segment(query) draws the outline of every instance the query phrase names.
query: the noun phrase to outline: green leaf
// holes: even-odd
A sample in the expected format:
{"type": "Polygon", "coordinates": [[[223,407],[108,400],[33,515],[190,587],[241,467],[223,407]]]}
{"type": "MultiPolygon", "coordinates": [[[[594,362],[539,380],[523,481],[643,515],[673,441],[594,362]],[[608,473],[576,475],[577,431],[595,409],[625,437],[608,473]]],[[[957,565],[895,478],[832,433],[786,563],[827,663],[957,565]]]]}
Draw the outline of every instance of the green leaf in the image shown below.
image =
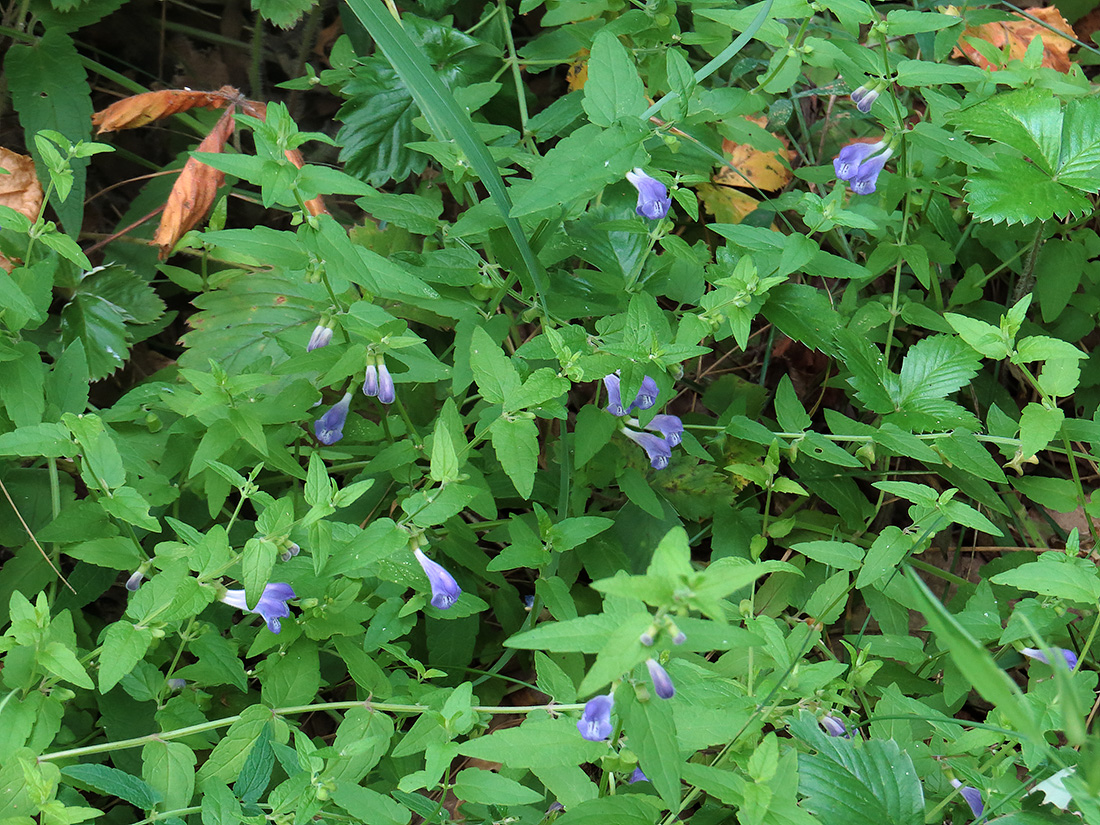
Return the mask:
{"type": "Polygon", "coordinates": [[[1060,218],[1089,212],[1091,205],[1087,198],[1055,181],[1038,167],[1022,159],[1000,156],[997,170],[973,170],[964,187],[966,201],[971,213],[979,220],[1012,224],[1046,220],[1055,215],[1060,218]]]}
{"type": "Polygon", "coordinates": [[[1022,455],[1025,459],[1029,458],[1045,448],[1058,434],[1066,415],[1061,409],[1048,407],[1034,402],[1029,402],[1022,412],[1020,422],[1020,438],[1022,455]]]}
{"type": "Polygon", "coordinates": [[[621,618],[607,614],[595,614],[557,622],[541,624],[531,630],[516,634],[505,641],[505,647],[562,652],[598,653],[606,643],[608,635],[621,624],[621,618]]]}
{"type": "Polygon", "coordinates": [[[632,749],[636,752],[646,775],[668,807],[679,805],[681,770],[683,762],[680,758],[672,706],[671,701],[653,697],[644,702],[639,700],[632,685],[625,685],[615,693],[632,749]]]}
{"type": "Polygon", "coordinates": [[[143,778],[150,787],[163,801],[163,807],[167,810],[175,810],[189,806],[194,795],[196,755],[188,746],[179,742],[152,741],[142,747],[143,778]]]}
{"type": "MultiPolygon", "coordinates": [[[[16,43],[8,50],[4,63],[4,69],[16,111],[41,180],[45,183],[43,172],[46,167],[33,136],[47,129],[57,131],[73,143],[90,138],[93,108],[83,63],[70,37],[58,28],[48,27],[43,37],[33,45],[16,43]]],[[[81,230],[84,210],[87,159],[78,158],[71,161],[73,184],[69,197],[62,202],[54,192],[50,200],[66,230],[75,238],[81,230]]]]}
{"type": "Polygon", "coordinates": [[[793,733],[817,749],[818,754],[798,754],[799,791],[806,795],[805,806],[825,823],[841,822],[851,825],[924,825],[924,799],[920,779],[909,755],[892,740],[859,740],[828,736],[819,730],[815,721],[804,712],[802,718],[791,726],[793,733]]]}
{"type": "Polygon", "coordinates": [[[1100,100],[1090,97],[1069,101],[1065,111],[1061,148],[1056,179],[1061,183],[1088,192],[1094,192],[1100,188],[1100,100]]]}
{"type": "Polygon", "coordinates": [[[45,367],[39,355],[37,347],[28,341],[23,341],[18,344],[10,360],[0,361],[0,384],[4,389],[0,399],[16,427],[26,427],[41,424],[45,406],[43,387],[45,376],[45,367]]]}
{"type": "Polygon", "coordinates": [[[841,570],[852,570],[859,569],[863,561],[864,552],[863,548],[849,542],[820,540],[793,544],[791,549],[814,560],[841,570]]]}
{"type": "Polygon", "coordinates": [[[102,649],[100,654],[99,683],[99,692],[105,694],[110,690],[143,659],[152,642],[152,631],[147,628],[138,628],[129,622],[121,620],[108,626],[104,633],[101,641],[102,649]]]}
{"type": "Polygon", "coordinates": [[[1033,715],[1029,704],[1025,702],[1018,686],[995,662],[987,650],[973,639],[932,593],[925,583],[910,570],[907,575],[912,587],[912,592],[939,643],[947,648],[956,664],[979,693],[1009,719],[1016,728],[1036,746],[1045,747],[1041,729],[1033,715]]]}
{"type": "Polygon", "coordinates": [[[514,418],[501,417],[495,420],[490,427],[491,440],[498,459],[521,497],[529,500],[533,489],[535,474],[538,468],[539,445],[538,428],[533,418],[520,417],[514,418]]]}
{"type": "Polygon", "coordinates": [[[0,455],[27,457],[71,457],[75,455],[78,448],[71,438],[68,429],[58,423],[43,423],[19,428],[9,433],[0,434],[0,455]]]}
{"type": "Polygon", "coordinates": [[[303,14],[311,10],[315,4],[315,0],[252,0],[251,6],[254,11],[258,9],[262,17],[276,26],[285,29],[292,28],[301,18],[303,14]]]}
{"type": "Polygon", "coordinates": [[[128,523],[155,533],[160,533],[160,525],[157,519],[149,514],[150,505],[133,487],[123,486],[112,491],[109,496],[104,497],[99,500],[100,506],[108,513],[128,523]]]}
{"type": "Polygon", "coordinates": [[[125,483],[126,473],[119,451],[111,435],[104,426],[100,417],[94,414],[78,415],[67,413],[62,416],[63,421],[83,449],[84,464],[82,475],[88,484],[101,491],[106,492],[119,488],[125,483]]]}
{"type": "Polygon", "coordinates": [[[532,768],[543,765],[565,765],[574,766],[597,760],[608,752],[605,743],[591,742],[579,736],[575,720],[562,717],[552,719],[531,715],[518,727],[499,729],[490,734],[458,744],[458,752],[466,756],[502,763],[512,768],[532,768]]]}
{"type": "Polygon", "coordinates": [[[257,704],[248,706],[220,739],[197,774],[199,785],[205,788],[211,780],[224,783],[235,780],[239,774],[261,731],[267,724],[274,724],[271,709],[264,705],[257,704]]]}
{"type": "Polygon", "coordinates": [[[379,192],[357,199],[356,204],[375,219],[387,222],[421,235],[434,235],[441,227],[442,200],[409,194],[392,194],[379,192]]]}
{"type": "Polygon", "coordinates": [[[359,786],[347,781],[340,781],[332,795],[333,801],[363,825],[408,825],[413,813],[389,797],[372,790],[359,786]]]}
{"type": "MultiPolygon", "coordinates": [[[[991,97],[979,104],[956,112],[952,117],[965,131],[1010,146],[1033,161],[1049,177],[1056,172],[1061,151],[1063,115],[1059,99],[1047,91],[1033,88],[1004,93],[991,97]]],[[[1007,169],[1001,177],[1010,182],[1013,176],[1007,169]]]]}
{"type": "Polygon", "coordinates": [[[1069,558],[1064,553],[1048,552],[1042,554],[1039,561],[1026,563],[1010,570],[999,573],[991,578],[994,583],[1008,585],[1023,591],[1090,605],[1100,600],[1100,578],[1094,565],[1084,559],[1069,558]]]}
{"type": "Polygon", "coordinates": [[[123,771],[100,764],[76,764],[62,769],[63,776],[94,789],[109,797],[123,800],[132,804],[143,811],[151,811],[162,797],[146,782],[123,771]]]}
{"type": "Polygon", "coordinates": [[[38,651],[37,661],[42,667],[55,676],[83,688],[93,688],[93,683],[73,651],[63,643],[54,641],[38,651]]]}
{"type": "Polygon", "coordinates": [[[317,645],[311,641],[303,639],[292,645],[283,655],[265,660],[263,671],[262,697],[264,702],[274,707],[308,704],[315,698],[320,688],[321,679],[317,645]]]}
{"type": "Polygon", "coordinates": [[[566,813],[556,820],[557,825],[615,825],[651,825],[659,813],[657,805],[646,796],[635,794],[631,795],[621,795],[590,800],[570,808],[566,813]]]}
{"type": "Polygon", "coordinates": [[[891,525],[883,529],[873,542],[859,571],[855,586],[861,588],[875,584],[897,569],[897,566],[913,547],[913,538],[907,535],[898,527],[891,525]]]}
{"type": "Polygon", "coordinates": [[[53,365],[46,381],[46,392],[47,402],[53,405],[62,413],[70,413],[79,414],[84,412],[88,405],[90,375],[83,342],[79,338],[67,346],[62,354],[53,365]]]}
{"type": "Polygon", "coordinates": [[[270,581],[271,574],[279,551],[275,543],[263,538],[253,538],[246,541],[241,562],[247,603],[253,610],[259,601],[266,586],[270,581]]]}
{"type": "Polygon", "coordinates": [[[519,391],[520,387],[519,377],[510,360],[482,327],[476,327],[473,331],[470,347],[470,366],[482,396],[491,403],[503,403],[505,399],[519,391]]]}
{"type": "Polygon", "coordinates": [[[953,336],[945,335],[936,335],[922,339],[908,349],[901,368],[897,405],[903,411],[918,399],[942,399],[970,383],[980,367],[980,360],[966,343],[953,336]]]}
{"type": "Polygon", "coordinates": [[[631,55],[614,34],[605,28],[599,31],[593,39],[588,65],[588,77],[584,87],[583,107],[592,123],[607,127],[620,118],[637,118],[646,108],[645,90],[631,55]]]}
{"type": "Polygon", "coordinates": [[[478,804],[507,806],[528,805],[540,802],[544,799],[544,795],[521,784],[491,771],[474,768],[469,768],[459,772],[455,778],[453,790],[458,798],[478,804]]]}
{"type": "Polygon", "coordinates": [[[129,351],[129,346],[124,319],[112,305],[100,297],[92,294],[77,293],[62,310],[61,317],[62,342],[68,347],[80,340],[86,354],[90,379],[94,381],[107,377],[123,366],[129,351]]]}

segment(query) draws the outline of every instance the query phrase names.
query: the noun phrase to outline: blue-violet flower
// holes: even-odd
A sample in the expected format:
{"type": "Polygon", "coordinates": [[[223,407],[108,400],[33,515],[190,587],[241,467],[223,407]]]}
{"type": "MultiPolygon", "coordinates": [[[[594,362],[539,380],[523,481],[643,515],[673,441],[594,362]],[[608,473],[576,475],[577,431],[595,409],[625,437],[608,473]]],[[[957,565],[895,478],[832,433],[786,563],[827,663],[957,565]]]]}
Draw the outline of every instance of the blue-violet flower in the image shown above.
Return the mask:
{"type": "Polygon", "coordinates": [[[378,368],[376,364],[372,362],[366,365],[365,378],[362,389],[364,396],[371,397],[377,397],[379,390],[379,383],[378,368]]]}
{"type": "Polygon", "coordinates": [[[429,580],[432,592],[431,604],[438,609],[445,610],[453,606],[457,601],[462,591],[453,576],[441,565],[427,557],[420,548],[416,548],[413,552],[429,580]]]}
{"type": "Polygon", "coordinates": [[[951,779],[950,781],[953,787],[959,789],[960,794],[969,806],[975,818],[981,817],[984,811],[984,805],[982,796],[979,790],[973,787],[964,785],[957,779],[951,779]]]}
{"type": "Polygon", "coordinates": [[[618,374],[610,374],[603,379],[608,395],[608,404],[607,411],[618,417],[623,417],[636,410],[647,410],[655,404],[659,391],[656,382],[650,376],[644,376],[641,386],[634,400],[628,408],[624,408],[621,399],[621,381],[618,374]]]}
{"type": "Polygon", "coordinates": [[[343,436],[343,429],[349,412],[352,396],[350,392],[344,394],[343,398],[322,415],[314,424],[314,430],[318,441],[327,446],[338,442],[343,436]]]}
{"type": "MultiPolygon", "coordinates": [[[[1078,661],[1077,655],[1071,650],[1063,648],[1051,648],[1056,652],[1061,654],[1070,670],[1076,669],[1078,661]]],[[[1023,655],[1049,665],[1050,663],[1046,654],[1041,650],[1033,648],[1024,648],[1019,651],[1023,655]]]]}
{"type": "Polygon", "coordinates": [[[684,429],[681,419],[677,416],[665,414],[657,414],[644,428],[652,432],[659,432],[669,442],[670,446],[675,447],[681,443],[684,429]]]}
{"type": "Polygon", "coordinates": [[[869,113],[875,101],[881,93],[881,89],[864,85],[852,92],[850,97],[858,110],[863,113],[869,113]]]}
{"type": "Polygon", "coordinates": [[[620,430],[628,437],[644,449],[654,469],[661,470],[668,466],[671,455],[671,443],[663,437],[648,433],[638,432],[623,426],[620,430]]]}
{"type": "Polygon", "coordinates": [[[584,739],[591,741],[603,741],[611,735],[613,728],[610,717],[614,702],[612,695],[601,695],[589,700],[586,704],[581,717],[576,726],[584,739]]]}
{"type": "Polygon", "coordinates": [[[651,220],[659,220],[666,217],[671,205],[671,198],[665,185],[647,174],[640,168],[635,167],[632,171],[626,173],[627,180],[638,190],[638,199],[636,209],[638,215],[651,220]]]}
{"type": "Polygon", "coordinates": [[[129,591],[133,592],[138,590],[145,576],[145,570],[138,568],[127,580],[124,587],[129,591]]]}
{"type": "Polygon", "coordinates": [[[628,784],[639,782],[649,781],[647,776],[644,773],[640,767],[636,767],[628,780],[628,784]]]}
{"type": "Polygon", "coordinates": [[[281,630],[281,623],[279,619],[290,616],[290,611],[286,601],[295,598],[295,593],[289,584],[277,582],[267,584],[255,608],[248,608],[244,590],[228,590],[221,596],[220,600],[225,603],[249,613],[258,614],[262,616],[271,632],[277,635],[281,630]]]}
{"type": "Polygon", "coordinates": [[[654,659],[650,658],[645,661],[656,692],[659,698],[664,699],[672,698],[675,694],[675,688],[666,670],[654,659]]]}
{"type": "Polygon", "coordinates": [[[310,351],[327,346],[331,341],[333,337],[333,328],[325,324],[317,324],[314,329],[307,345],[307,351],[310,351]]]}
{"type": "Polygon", "coordinates": [[[286,562],[300,553],[300,546],[294,542],[288,542],[283,553],[279,555],[281,561],[286,562]]]}
{"type": "Polygon", "coordinates": [[[826,715],[819,720],[822,726],[831,737],[846,737],[850,738],[846,727],[842,720],[831,715],[826,715]]]}
{"type": "Polygon", "coordinates": [[[883,140],[872,144],[864,143],[854,143],[842,148],[834,162],[834,170],[838,179],[849,182],[851,190],[856,194],[872,194],[875,190],[878,176],[882,171],[893,151],[883,140]]]}
{"type": "Polygon", "coordinates": [[[379,360],[378,367],[378,400],[383,404],[389,405],[395,401],[396,396],[394,383],[391,375],[387,367],[383,361],[379,360]]]}

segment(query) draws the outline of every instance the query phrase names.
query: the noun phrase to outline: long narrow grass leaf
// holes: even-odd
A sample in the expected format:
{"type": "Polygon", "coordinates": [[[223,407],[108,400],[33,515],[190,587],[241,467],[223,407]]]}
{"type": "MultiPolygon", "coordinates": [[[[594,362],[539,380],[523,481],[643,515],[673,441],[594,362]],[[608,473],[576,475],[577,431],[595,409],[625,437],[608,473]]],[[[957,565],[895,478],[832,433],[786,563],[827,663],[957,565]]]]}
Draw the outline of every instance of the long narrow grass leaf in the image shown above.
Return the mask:
{"type": "Polygon", "coordinates": [[[496,165],[487,148],[479,137],[470,118],[435,74],[427,60],[383,3],[378,0],[348,0],[348,6],[369,32],[379,49],[405,82],[413,98],[437,134],[451,136],[464,153],[498,208],[526,266],[529,284],[535,293],[541,309],[547,314],[540,265],[517,219],[510,217],[512,204],[496,165]]]}

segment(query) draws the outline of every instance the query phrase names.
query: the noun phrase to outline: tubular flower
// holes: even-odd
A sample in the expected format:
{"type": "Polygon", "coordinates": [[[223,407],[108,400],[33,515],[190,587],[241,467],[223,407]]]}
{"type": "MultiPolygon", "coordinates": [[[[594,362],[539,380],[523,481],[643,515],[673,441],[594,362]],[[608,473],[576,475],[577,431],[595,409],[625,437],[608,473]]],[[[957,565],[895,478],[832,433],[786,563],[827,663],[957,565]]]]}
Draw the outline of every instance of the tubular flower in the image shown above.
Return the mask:
{"type": "Polygon", "coordinates": [[[863,113],[869,113],[875,101],[881,93],[881,89],[874,87],[868,87],[864,84],[852,92],[850,97],[858,110],[863,113]]]}
{"type": "Polygon", "coordinates": [[[618,374],[610,374],[603,379],[608,395],[608,404],[607,411],[618,417],[623,417],[637,409],[642,410],[648,409],[653,406],[656,401],[659,391],[655,381],[648,376],[644,376],[641,386],[634,400],[628,408],[624,408],[621,399],[621,382],[618,374]]]}
{"type": "Polygon", "coordinates": [[[846,727],[842,720],[831,715],[826,715],[819,720],[822,726],[831,737],[843,737],[850,738],[846,727]]]}
{"type": "Polygon", "coordinates": [[[640,168],[635,167],[632,171],[626,173],[626,179],[638,190],[638,199],[636,210],[638,215],[651,220],[659,220],[666,217],[671,205],[671,198],[665,185],[647,174],[640,168]]]}
{"type": "Polygon", "coordinates": [[[380,403],[388,405],[394,402],[396,397],[394,383],[391,375],[384,362],[380,359],[378,365],[378,392],[377,396],[380,403]]]}
{"type": "Polygon", "coordinates": [[[351,392],[346,392],[342,399],[321,416],[314,424],[315,437],[323,444],[329,446],[341,440],[343,436],[343,430],[348,414],[352,397],[351,392]]]}
{"type": "Polygon", "coordinates": [[[975,818],[981,817],[984,811],[984,805],[980,791],[972,786],[965,786],[957,779],[950,779],[952,786],[958,789],[960,794],[969,806],[975,818]]]}
{"type": "Polygon", "coordinates": [[[892,149],[888,149],[881,154],[873,157],[861,164],[857,172],[848,182],[853,193],[861,195],[868,195],[875,192],[878,177],[892,153],[892,149]]]}
{"type": "Polygon", "coordinates": [[[300,547],[297,543],[289,542],[286,546],[284,552],[280,554],[280,560],[286,562],[300,553],[300,547]]]}
{"type": "Polygon", "coordinates": [[[604,741],[611,735],[613,728],[610,717],[614,702],[612,695],[601,695],[589,700],[586,704],[581,717],[576,726],[584,739],[591,741],[604,741]]]}
{"type": "MultiPolygon", "coordinates": [[[[1071,650],[1063,648],[1051,648],[1055,651],[1061,654],[1070,670],[1076,669],[1078,662],[1078,656],[1071,650]]],[[[1024,648],[1019,651],[1023,655],[1049,665],[1050,663],[1046,654],[1041,650],[1033,648],[1024,648]]]]}
{"type": "Polygon", "coordinates": [[[659,698],[664,699],[671,699],[675,694],[675,688],[666,670],[654,659],[650,658],[645,661],[656,692],[659,698]]]}
{"type": "Polygon", "coordinates": [[[145,576],[145,571],[142,569],[137,569],[127,580],[124,587],[129,591],[133,592],[138,590],[145,576]]]}
{"type": "Polygon", "coordinates": [[[669,442],[670,446],[675,447],[681,443],[684,429],[681,419],[677,416],[665,414],[658,414],[644,428],[653,432],[658,432],[669,442]]]}
{"type": "Polygon", "coordinates": [[[333,328],[325,324],[317,324],[314,329],[307,345],[307,351],[310,351],[327,346],[331,341],[333,337],[333,328]]]}
{"type": "Polygon", "coordinates": [[[878,177],[894,150],[882,140],[872,144],[862,143],[854,143],[843,147],[833,162],[837,178],[848,182],[852,191],[856,194],[872,194],[875,190],[878,177]]]}
{"type": "Polygon", "coordinates": [[[620,430],[628,437],[644,449],[654,469],[661,470],[668,466],[671,455],[671,444],[667,439],[653,434],[638,432],[623,426],[620,430]]]}
{"type": "Polygon", "coordinates": [[[431,604],[438,609],[445,610],[453,606],[457,601],[462,591],[453,576],[441,565],[429,558],[417,547],[413,552],[429,580],[432,592],[431,604]]]}
{"type": "Polygon", "coordinates": [[[370,397],[376,397],[379,393],[379,381],[378,368],[375,363],[367,363],[365,377],[362,389],[365,396],[370,397]]]}
{"type": "Polygon", "coordinates": [[[267,584],[255,608],[248,608],[244,590],[228,590],[219,598],[222,602],[242,610],[248,613],[259,614],[265,621],[269,630],[274,634],[280,633],[281,629],[280,619],[289,616],[290,611],[286,601],[295,598],[295,593],[289,584],[277,582],[267,584]]]}
{"type": "Polygon", "coordinates": [[[639,782],[649,781],[647,776],[644,773],[640,767],[636,767],[628,780],[628,784],[639,782]]]}

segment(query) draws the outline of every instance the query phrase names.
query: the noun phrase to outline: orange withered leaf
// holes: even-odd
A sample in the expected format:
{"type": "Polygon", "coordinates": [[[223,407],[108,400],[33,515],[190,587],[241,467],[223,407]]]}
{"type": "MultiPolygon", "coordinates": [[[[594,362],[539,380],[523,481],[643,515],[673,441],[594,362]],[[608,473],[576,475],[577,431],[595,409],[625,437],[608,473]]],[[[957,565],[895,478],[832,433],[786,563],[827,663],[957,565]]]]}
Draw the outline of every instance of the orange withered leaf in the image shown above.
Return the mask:
{"type": "Polygon", "coordinates": [[[93,124],[98,127],[97,134],[124,129],[136,128],[153,121],[195,108],[219,109],[233,103],[238,103],[244,100],[239,90],[231,86],[224,86],[216,91],[197,91],[188,89],[159,91],[140,94],[125,98],[92,115],[93,124]]]}
{"type": "MultiPolygon", "coordinates": [[[[43,190],[36,176],[33,158],[0,147],[0,169],[6,170],[7,174],[0,173],[0,205],[10,207],[33,221],[37,219],[41,210],[43,201],[43,190]]],[[[9,272],[13,269],[13,264],[6,256],[0,255],[0,267],[9,272]]]]}
{"type": "MultiPolygon", "coordinates": [[[[180,238],[202,220],[212,207],[217,190],[224,181],[225,174],[191,157],[187,162],[169,194],[154,240],[161,248],[160,259],[166,258],[180,238]]],[[[197,148],[198,152],[222,152],[234,128],[233,107],[231,106],[197,148]]]]}
{"type": "MultiPolygon", "coordinates": [[[[305,205],[308,211],[313,215],[330,214],[326,207],[322,196],[320,195],[305,201],[305,205]]],[[[306,164],[300,151],[296,149],[289,149],[284,152],[288,160],[300,169],[306,164]]]]}
{"type": "MultiPolygon", "coordinates": [[[[761,150],[749,144],[739,144],[723,139],[723,153],[729,160],[734,169],[727,166],[720,167],[712,177],[713,182],[724,185],[746,188],[756,188],[762,191],[773,191],[781,189],[792,179],[793,175],[788,163],[784,162],[780,152],[761,150]]],[[[767,123],[766,118],[750,118],[748,120],[762,127],[767,123]]],[[[793,160],[796,155],[794,151],[786,148],[787,161],[793,160]]],[[[772,134],[783,143],[784,147],[790,147],[786,138],[772,134]]]]}
{"type": "MultiPolygon", "coordinates": [[[[1069,52],[1075,45],[1072,41],[1022,15],[1016,14],[1017,20],[987,23],[979,26],[968,26],[961,34],[953,56],[964,55],[978,67],[996,69],[1001,67],[991,65],[981,53],[968,41],[972,38],[978,38],[987,42],[999,50],[1008,49],[1008,60],[1021,59],[1034,38],[1040,36],[1043,46],[1042,65],[1064,73],[1070,70],[1069,52]]],[[[1075,32],[1056,7],[1030,8],[1027,13],[1070,37],[1076,37],[1075,32]]]]}

